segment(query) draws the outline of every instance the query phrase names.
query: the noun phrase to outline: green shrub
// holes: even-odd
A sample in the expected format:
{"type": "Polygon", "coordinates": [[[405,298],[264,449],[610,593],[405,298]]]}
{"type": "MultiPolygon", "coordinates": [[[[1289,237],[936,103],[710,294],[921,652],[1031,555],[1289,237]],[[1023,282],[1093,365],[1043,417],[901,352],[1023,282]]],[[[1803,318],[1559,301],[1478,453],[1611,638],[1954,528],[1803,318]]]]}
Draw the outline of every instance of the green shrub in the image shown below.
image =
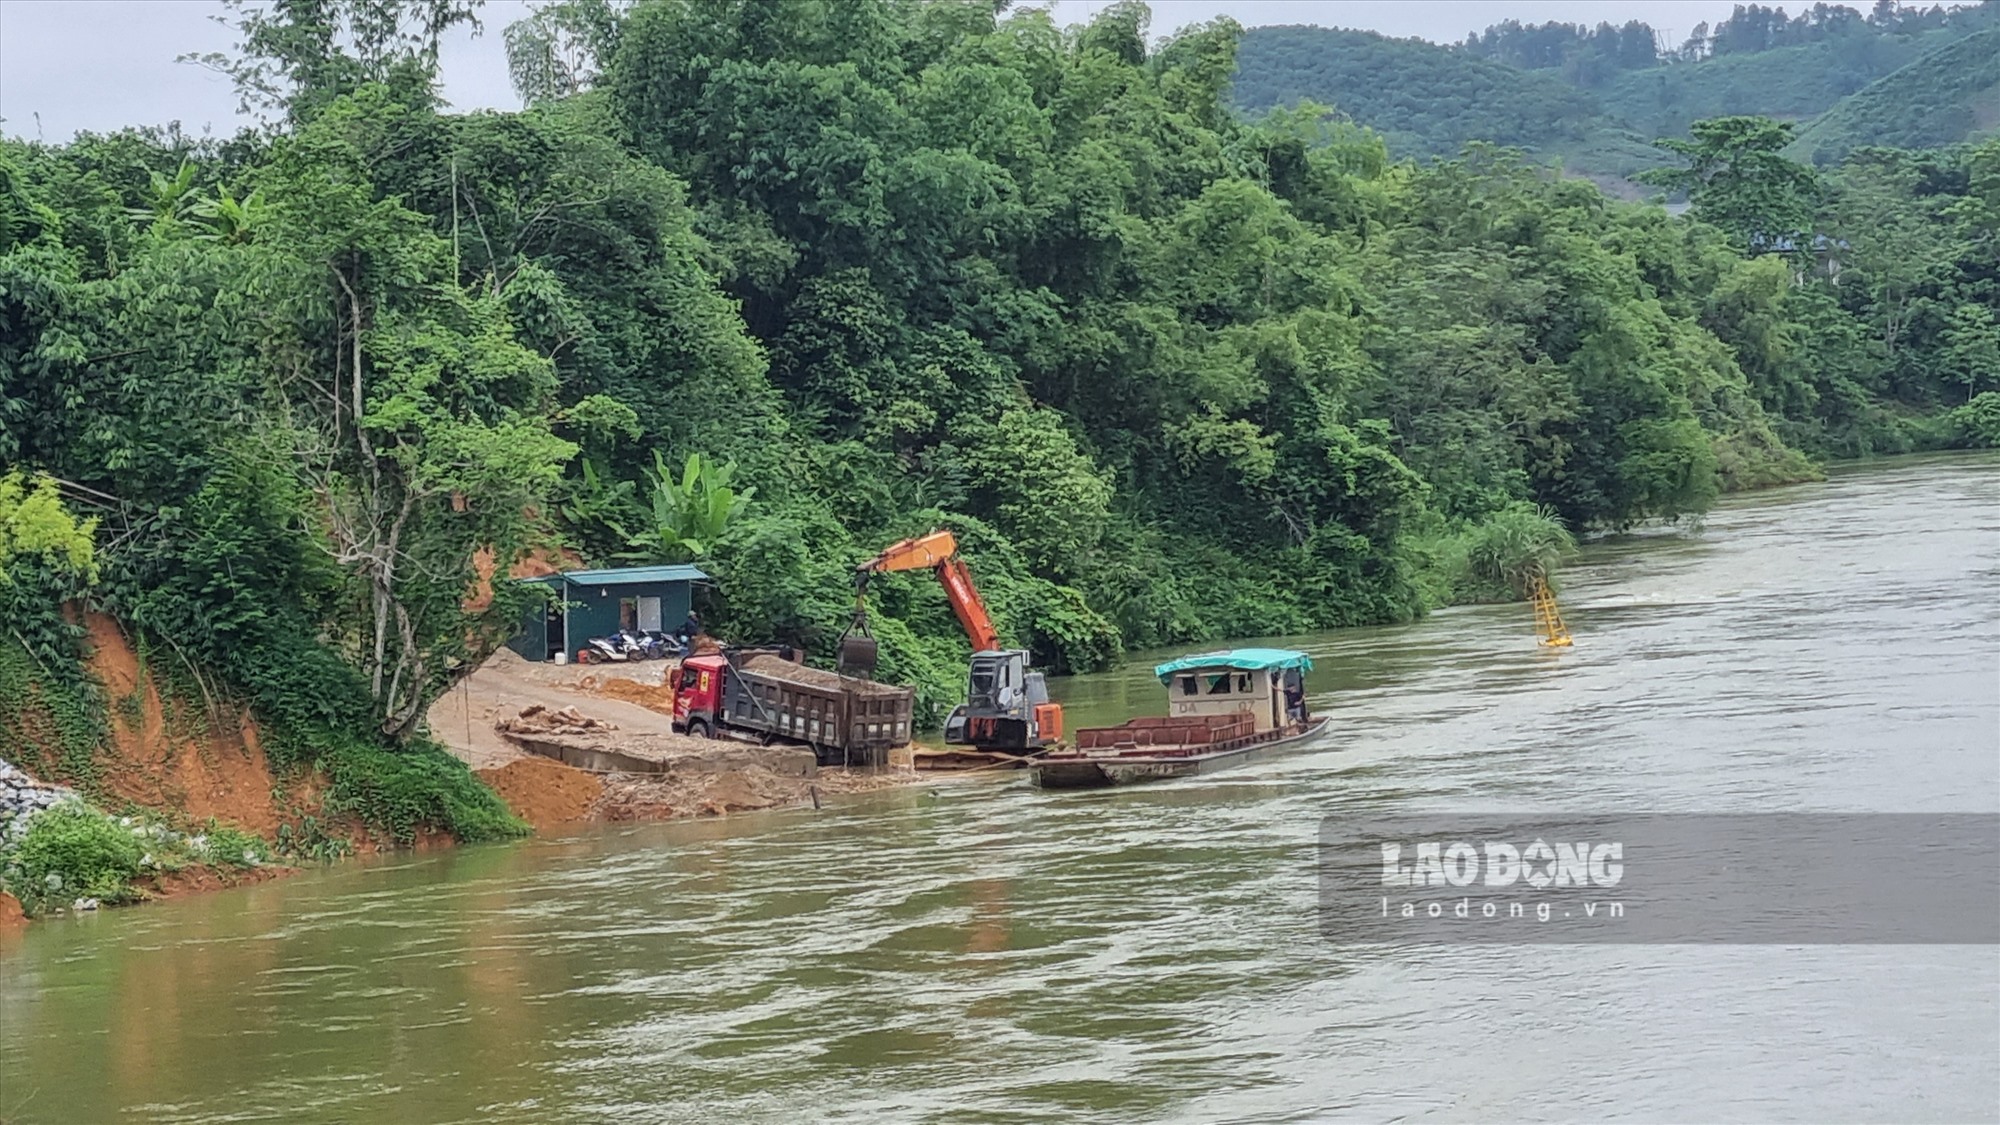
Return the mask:
{"type": "Polygon", "coordinates": [[[1503,600],[1524,595],[1535,572],[1552,575],[1561,561],[1577,552],[1573,536],[1551,512],[1522,502],[1500,511],[1465,533],[1465,569],[1460,591],[1472,600],[1503,600]]]}
{"type": "Polygon", "coordinates": [[[1562,561],[1576,553],[1574,538],[1553,513],[1526,503],[1517,503],[1455,532],[1434,527],[1429,533],[1412,539],[1407,547],[1416,565],[1416,582],[1427,606],[1518,600],[1524,597],[1535,571],[1552,576],[1562,561]]]}
{"type": "Polygon", "coordinates": [[[229,826],[219,826],[211,818],[203,834],[205,859],[215,864],[242,867],[254,867],[271,860],[271,848],[261,837],[229,826]]]}
{"type": "Polygon", "coordinates": [[[435,826],[451,833],[458,841],[468,843],[522,836],[530,831],[491,790],[472,774],[468,766],[432,742],[418,740],[404,749],[391,750],[357,740],[349,740],[317,758],[331,781],[325,804],[330,813],[350,812],[371,826],[385,829],[397,843],[412,843],[420,827],[435,826]]]}
{"type": "Polygon", "coordinates": [[[7,859],[10,872],[9,887],[31,913],[77,897],[88,897],[118,902],[133,897],[128,880],[139,872],[145,849],[132,832],[107,815],[78,801],[66,801],[35,815],[25,835],[7,859]]]}
{"type": "Polygon", "coordinates": [[[1960,448],[2000,448],[2000,392],[1988,391],[1975,396],[1966,404],[1950,412],[1949,421],[1952,429],[1951,444],[1960,448]]]}

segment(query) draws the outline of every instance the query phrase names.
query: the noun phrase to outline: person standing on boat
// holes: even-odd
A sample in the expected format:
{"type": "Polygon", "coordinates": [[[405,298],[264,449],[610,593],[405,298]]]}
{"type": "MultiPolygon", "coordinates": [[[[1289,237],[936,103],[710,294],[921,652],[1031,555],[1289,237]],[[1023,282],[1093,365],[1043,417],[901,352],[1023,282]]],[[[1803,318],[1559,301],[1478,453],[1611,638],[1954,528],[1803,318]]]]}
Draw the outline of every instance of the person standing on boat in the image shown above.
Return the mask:
{"type": "Polygon", "coordinates": [[[1307,718],[1306,706],[1304,696],[1302,674],[1296,667],[1285,671],[1283,684],[1288,718],[1293,722],[1304,723],[1307,718]]]}

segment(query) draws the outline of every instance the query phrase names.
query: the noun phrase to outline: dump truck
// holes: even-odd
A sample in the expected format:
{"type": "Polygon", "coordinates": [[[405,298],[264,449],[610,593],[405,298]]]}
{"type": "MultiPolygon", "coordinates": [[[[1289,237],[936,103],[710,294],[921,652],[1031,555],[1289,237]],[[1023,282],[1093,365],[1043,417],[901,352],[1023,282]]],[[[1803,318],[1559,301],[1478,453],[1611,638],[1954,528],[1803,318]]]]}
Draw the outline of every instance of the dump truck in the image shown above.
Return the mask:
{"type": "Polygon", "coordinates": [[[812,747],[821,765],[878,765],[886,762],[888,750],[910,741],[914,693],[910,688],[884,684],[807,667],[786,650],[729,650],[692,656],[683,661],[676,686],[673,714],[673,729],[698,737],[743,739],[765,743],[790,742],[812,747]]]}

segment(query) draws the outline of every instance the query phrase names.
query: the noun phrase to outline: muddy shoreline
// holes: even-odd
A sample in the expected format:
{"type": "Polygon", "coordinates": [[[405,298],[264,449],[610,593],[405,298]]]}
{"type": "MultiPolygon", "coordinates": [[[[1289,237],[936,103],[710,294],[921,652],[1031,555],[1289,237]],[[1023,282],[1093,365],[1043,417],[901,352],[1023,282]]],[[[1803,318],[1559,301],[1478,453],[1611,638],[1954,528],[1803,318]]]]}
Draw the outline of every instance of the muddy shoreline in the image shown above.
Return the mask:
{"type": "MultiPolygon", "coordinates": [[[[817,768],[810,750],[688,738],[671,730],[671,693],[664,685],[671,661],[589,669],[529,663],[505,648],[435,704],[428,716],[431,736],[459,758],[537,834],[591,822],[623,823],[708,817],[817,805],[845,796],[940,779],[917,774],[905,753],[894,766],[866,769],[817,768]],[[577,729],[529,733],[543,754],[525,750],[518,730],[521,711],[537,709],[583,718],[577,729]],[[648,772],[579,768],[547,755],[564,743],[605,751],[612,761],[642,764],[648,772]]],[[[158,690],[129,641],[111,618],[91,613],[92,669],[115,698],[132,700],[131,714],[115,713],[104,785],[109,795],[193,824],[212,818],[275,842],[276,829],[316,807],[325,782],[314,773],[280,779],[266,760],[253,717],[233,711],[217,727],[187,722],[158,690]]],[[[304,868],[272,862],[248,868],[195,866],[144,875],[132,882],[140,904],[285,877],[304,868]]],[[[324,826],[362,855],[391,849],[423,852],[457,844],[449,834],[427,830],[406,846],[379,840],[357,823],[340,822],[324,826]]],[[[0,893],[0,935],[17,935],[33,921],[15,898],[0,893]]]]}

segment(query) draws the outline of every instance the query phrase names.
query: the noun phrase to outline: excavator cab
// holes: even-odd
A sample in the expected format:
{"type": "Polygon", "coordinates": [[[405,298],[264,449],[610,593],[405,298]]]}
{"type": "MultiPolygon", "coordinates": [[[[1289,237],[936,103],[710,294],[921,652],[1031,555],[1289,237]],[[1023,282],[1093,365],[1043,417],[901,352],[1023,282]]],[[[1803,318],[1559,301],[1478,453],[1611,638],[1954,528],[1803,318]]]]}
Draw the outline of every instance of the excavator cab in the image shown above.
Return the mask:
{"type": "Polygon", "coordinates": [[[947,720],[944,739],[948,744],[972,746],[984,750],[1024,751],[1038,749],[1061,738],[1061,708],[1050,702],[1043,673],[1031,669],[1027,650],[999,650],[974,653],[970,661],[967,703],[955,709],[947,720]]]}

